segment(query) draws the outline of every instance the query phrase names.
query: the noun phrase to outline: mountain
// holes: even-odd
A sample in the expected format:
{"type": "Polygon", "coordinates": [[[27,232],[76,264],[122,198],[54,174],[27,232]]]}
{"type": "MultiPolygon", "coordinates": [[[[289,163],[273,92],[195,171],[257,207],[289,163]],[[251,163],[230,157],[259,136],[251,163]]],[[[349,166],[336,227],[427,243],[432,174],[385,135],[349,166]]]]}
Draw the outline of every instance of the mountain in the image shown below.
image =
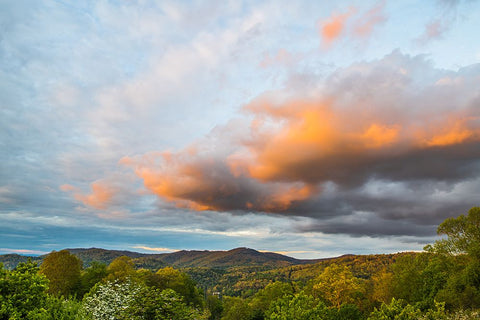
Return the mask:
{"type": "Polygon", "coordinates": [[[89,265],[92,261],[96,261],[104,263],[108,265],[115,259],[122,256],[127,256],[134,259],[149,256],[149,254],[140,253],[136,252],[121,250],[110,250],[98,248],[76,248],[72,249],[66,249],[71,253],[75,255],[82,260],[85,265],[89,265]]]}
{"type": "Polygon", "coordinates": [[[42,260],[42,258],[37,256],[27,256],[16,254],[3,254],[5,255],[0,255],[0,263],[2,263],[6,269],[12,269],[16,267],[19,263],[23,262],[27,262],[29,259],[35,262],[38,262],[42,260]]]}
{"type": "Polygon", "coordinates": [[[319,260],[301,260],[275,253],[269,252],[261,252],[248,248],[237,248],[227,251],[188,251],[184,250],[167,254],[158,255],[158,259],[170,265],[184,268],[187,267],[213,267],[222,268],[244,266],[263,266],[278,267],[316,262],[319,260]]]}
{"type": "MultiPolygon", "coordinates": [[[[271,252],[260,252],[256,250],[248,248],[238,248],[227,251],[190,251],[184,250],[171,253],[157,254],[148,254],[129,251],[109,250],[98,248],[76,248],[72,249],[65,249],[80,258],[87,267],[93,261],[97,261],[108,264],[116,258],[122,256],[127,256],[133,258],[135,265],[139,268],[156,269],[170,265],[175,267],[184,268],[206,267],[211,268],[248,267],[267,267],[274,268],[313,263],[320,261],[322,259],[312,260],[301,260],[271,252]]],[[[0,261],[8,268],[13,268],[20,262],[27,261],[28,257],[17,255],[0,255],[0,261]]],[[[41,261],[44,256],[32,258],[36,261],[41,261]]]]}

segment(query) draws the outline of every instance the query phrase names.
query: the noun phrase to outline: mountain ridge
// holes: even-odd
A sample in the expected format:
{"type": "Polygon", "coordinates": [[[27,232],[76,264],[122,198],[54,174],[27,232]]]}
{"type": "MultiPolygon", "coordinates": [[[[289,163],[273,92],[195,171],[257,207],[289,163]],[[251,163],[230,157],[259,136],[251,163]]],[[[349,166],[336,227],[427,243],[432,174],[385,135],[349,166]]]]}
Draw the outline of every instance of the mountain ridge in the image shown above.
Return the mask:
{"type": "MultiPolygon", "coordinates": [[[[133,259],[136,266],[142,268],[153,269],[168,266],[183,268],[202,267],[219,268],[223,268],[243,266],[283,267],[293,265],[311,264],[324,260],[334,258],[314,259],[298,259],[274,252],[261,252],[254,249],[244,247],[240,247],[229,250],[181,250],[169,253],[143,253],[125,250],[113,250],[94,247],[89,248],[67,248],[66,250],[80,258],[87,267],[91,262],[97,261],[108,264],[115,259],[121,256],[127,256],[133,259]]],[[[0,263],[3,263],[5,267],[10,269],[15,267],[20,262],[24,262],[29,259],[40,263],[46,255],[32,256],[25,256],[18,254],[5,254],[0,256],[0,263]]]]}

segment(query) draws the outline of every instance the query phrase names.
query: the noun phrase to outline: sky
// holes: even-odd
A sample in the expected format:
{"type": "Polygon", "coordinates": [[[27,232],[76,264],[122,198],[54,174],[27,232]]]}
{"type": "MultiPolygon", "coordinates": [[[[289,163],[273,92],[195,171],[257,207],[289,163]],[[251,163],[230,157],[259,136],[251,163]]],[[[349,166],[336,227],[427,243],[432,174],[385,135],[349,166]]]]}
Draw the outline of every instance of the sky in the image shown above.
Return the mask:
{"type": "Polygon", "coordinates": [[[350,254],[388,253],[417,250],[437,239],[436,228],[444,219],[466,213],[471,207],[480,205],[480,2],[471,0],[297,1],[63,1],[4,1],[0,11],[0,253],[41,254],[65,248],[96,247],[154,253],[182,250],[228,250],[239,246],[276,252],[299,258],[319,258],[350,254]]]}

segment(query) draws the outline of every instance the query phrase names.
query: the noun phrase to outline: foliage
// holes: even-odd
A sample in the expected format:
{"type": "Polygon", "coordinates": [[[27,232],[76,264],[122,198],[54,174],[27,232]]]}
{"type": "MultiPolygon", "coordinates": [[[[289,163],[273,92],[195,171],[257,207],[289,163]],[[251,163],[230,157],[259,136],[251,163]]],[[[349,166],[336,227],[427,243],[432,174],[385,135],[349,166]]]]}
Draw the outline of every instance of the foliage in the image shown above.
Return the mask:
{"type": "MultiPolygon", "coordinates": [[[[16,270],[6,270],[0,263],[0,320],[13,319],[41,320],[134,319],[208,319],[212,320],[309,319],[331,320],[378,319],[399,319],[444,320],[479,319],[480,301],[479,208],[472,208],[467,216],[448,219],[439,226],[439,233],[448,236],[437,242],[423,253],[402,253],[390,255],[347,256],[319,261],[315,264],[274,268],[270,265],[220,268],[190,268],[182,270],[166,267],[154,272],[148,269],[135,270],[135,260],[126,256],[115,258],[109,266],[91,261],[87,269],[81,270],[82,262],[66,250],[49,254],[40,268],[31,262],[18,264],[16,270]],[[195,286],[197,278],[205,292],[195,286]],[[88,292],[81,301],[75,300],[88,292]],[[71,294],[77,295],[73,298],[65,299],[71,294]]],[[[248,249],[240,249],[208,256],[203,252],[179,252],[174,258],[186,265],[203,258],[205,264],[212,259],[222,264],[234,254],[242,255],[237,260],[243,263],[261,253],[248,249]]]]}
{"type": "Polygon", "coordinates": [[[364,292],[363,281],[355,277],[351,271],[345,266],[340,266],[336,264],[333,264],[328,267],[315,279],[315,283],[313,286],[313,294],[318,297],[321,297],[331,305],[338,308],[343,304],[356,303],[364,292]]]}
{"type": "Polygon", "coordinates": [[[294,290],[291,284],[277,281],[269,284],[263,289],[261,290],[252,297],[250,304],[254,310],[260,310],[264,312],[268,310],[272,302],[287,295],[293,295],[294,290]]]}
{"type": "Polygon", "coordinates": [[[90,315],[97,320],[103,320],[118,319],[124,316],[127,310],[135,300],[136,296],[142,291],[142,287],[138,284],[128,279],[122,282],[118,281],[120,280],[106,282],[105,284],[98,283],[84,299],[84,306],[86,313],[90,315]]]}
{"type": "Polygon", "coordinates": [[[118,319],[127,320],[138,320],[143,319],[147,320],[162,319],[189,320],[200,319],[207,319],[208,315],[203,313],[197,309],[186,305],[183,301],[182,297],[172,289],[166,289],[162,291],[145,287],[135,297],[133,303],[129,304],[122,316],[118,319]]]}
{"type": "Polygon", "coordinates": [[[38,313],[36,312],[46,305],[47,298],[46,291],[48,287],[48,280],[42,275],[38,273],[38,268],[35,262],[19,263],[14,270],[10,271],[4,269],[2,264],[0,264],[0,319],[25,319],[29,314],[38,313]]]}
{"type": "Polygon", "coordinates": [[[267,312],[267,319],[276,320],[299,320],[322,319],[329,319],[329,314],[328,309],[325,304],[302,292],[294,295],[287,295],[275,301],[267,312]]]}
{"type": "Polygon", "coordinates": [[[223,315],[222,320],[248,320],[253,318],[254,314],[253,309],[249,306],[248,302],[243,299],[236,297],[226,297],[224,300],[224,305],[225,311],[223,315]]]}
{"type": "Polygon", "coordinates": [[[153,278],[153,282],[152,285],[161,290],[168,289],[172,289],[182,296],[184,300],[187,304],[192,304],[198,307],[202,306],[202,296],[199,291],[195,286],[195,282],[185,273],[171,267],[166,267],[158,270],[153,278]]]}
{"type": "Polygon", "coordinates": [[[437,233],[440,235],[446,235],[448,239],[437,240],[433,246],[426,246],[425,250],[447,254],[458,254],[465,253],[478,258],[480,257],[480,207],[473,207],[468,212],[467,216],[461,215],[456,218],[448,218],[438,226],[437,233]]]}
{"type": "Polygon", "coordinates": [[[121,281],[125,281],[132,278],[135,274],[134,263],[132,258],[126,256],[122,256],[115,259],[108,265],[107,270],[108,274],[106,278],[107,281],[113,281],[117,280],[121,281]]]}
{"type": "Polygon", "coordinates": [[[88,268],[83,271],[81,275],[81,285],[80,296],[82,296],[86,293],[90,291],[95,285],[95,284],[99,282],[106,277],[108,273],[107,270],[107,266],[104,264],[99,262],[93,261],[88,268]]]}
{"type": "Polygon", "coordinates": [[[210,295],[206,297],[206,306],[210,314],[209,318],[207,319],[212,320],[218,320],[220,319],[224,309],[222,301],[216,296],[210,295]]]}
{"type": "Polygon", "coordinates": [[[390,304],[383,303],[379,309],[375,309],[369,316],[368,320],[416,320],[420,319],[425,320],[445,320],[449,318],[445,312],[444,304],[440,303],[435,303],[435,306],[425,312],[423,312],[418,308],[409,304],[404,300],[397,300],[393,298],[390,304]]]}
{"type": "Polygon", "coordinates": [[[44,307],[34,312],[29,314],[29,319],[36,320],[88,320],[92,318],[83,311],[82,303],[78,301],[74,300],[67,300],[61,297],[49,295],[47,299],[44,307]]]}
{"type": "Polygon", "coordinates": [[[47,255],[44,259],[40,267],[40,273],[44,274],[49,281],[49,287],[48,292],[59,296],[61,295],[66,296],[74,294],[79,289],[82,265],[82,261],[77,257],[66,250],[63,250],[58,252],[54,251],[47,255]]]}

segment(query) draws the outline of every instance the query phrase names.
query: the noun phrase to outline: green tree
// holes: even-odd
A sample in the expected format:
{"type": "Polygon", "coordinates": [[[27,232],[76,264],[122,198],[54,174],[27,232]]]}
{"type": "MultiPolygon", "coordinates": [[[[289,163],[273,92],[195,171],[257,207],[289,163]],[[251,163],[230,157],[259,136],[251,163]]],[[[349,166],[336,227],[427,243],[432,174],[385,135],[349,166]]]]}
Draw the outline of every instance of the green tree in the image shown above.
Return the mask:
{"type": "Polygon", "coordinates": [[[82,296],[86,293],[90,291],[95,285],[95,284],[99,282],[106,277],[108,273],[107,271],[107,267],[105,264],[95,261],[93,261],[88,268],[85,269],[81,274],[81,290],[80,295],[82,296]]]}
{"type": "Polygon", "coordinates": [[[390,304],[382,303],[379,309],[375,309],[368,318],[368,320],[416,320],[420,319],[421,315],[420,310],[416,309],[404,300],[398,300],[393,298],[390,304]]]}
{"type": "Polygon", "coordinates": [[[368,318],[368,320],[445,320],[450,319],[445,312],[444,304],[440,303],[436,303],[434,307],[423,312],[418,308],[409,304],[406,301],[399,299],[400,300],[392,299],[391,303],[387,304],[383,303],[380,308],[373,311],[368,318]]]}
{"type": "Polygon", "coordinates": [[[185,304],[181,296],[172,289],[166,289],[162,291],[158,289],[146,287],[143,287],[137,295],[136,293],[133,303],[129,304],[123,313],[119,318],[121,320],[161,320],[165,319],[184,320],[207,319],[208,314],[204,314],[199,310],[185,304]]]}
{"type": "Polygon", "coordinates": [[[35,262],[19,263],[14,270],[10,271],[4,269],[2,264],[0,264],[0,320],[13,319],[28,319],[34,314],[40,312],[40,309],[45,305],[47,298],[46,291],[48,287],[48,280],[42,275],[38,274],[38,268],[35,262]]]}
{"type": "Polygon", "coordinates": [[[449,218],[440,224],[437,230],[437,234],[446,236],[446,238],[436,241],[433,246],[429,245],[425,247],[426,251],[448,256],[455,260],[455,265],[451,270],[445,286],[438,291],[436,298],[441,301],[444,301],[449,309],[472,308],[476,308],[480,307],[480,207],[474,207],[469,210],[467,215],[461,215],[456,218],[449,218]]]}
{"type": "Polygon", "coordinates": [[[171,267],[167,267],[158,270],[152,282],[152,285],[161,290],[168,289],[172,289],[182,296],[187,304],[192,304],[198,307],[201,307],[203,303],[202,296],[197,288],[196,289],[195,283],[187,274],[171,267]]]}
{"type": "Polygon", "coordinates": [[[257,292],[251,300],[250,304],[254,310],[259,310],[263,312],[269,309],[271,303],[276,300],[286,295],[293,295],[294,292],[291,284],[277,281],[267,285],[265,288],[257,292]]]}
{"type": "Polygon", "coordinates": [[[254,314],[252,309],[247,302],[243,299],[236,297],[224,297],[224,312],[222,320],[247,320],[252,319],[254,314]]]}
{"type": "Polygon", "coordinates": [[[57,252],[53,251],[45,257],[40,267],[40,273],[46,276],[49,281],[49,287],[48,292],[57,295],[67,296],[75,293],[80,287],[80,281],[82,266],[82,262],[79,258],[72,254],[67,250],[62,250],[57,252]]]}
{"type": "Polygon", "coordinates": [[[54,295],[48,295],[45,305],[41,308],[30,314],[27,318],[30,320],[88,320],[93,319],[83,311],[83,307],[82,302],[71,299],[67,300],[62,297],[52,296],[54,295]]]}
{"type": "Polygon", "coordinates": [[[206,299],[206,306],[208,309],[210,313],[209,320],[220,320],[221,318],[222,313],[224,309],[222,301],[217,297],[212,295],[208,295],[206,299]]]}
{"type": "Polygon", "coordinates": [[[437,233],[440,235],[447,235],[446,239],[437,240],[433,246],[429,245],[424,248],[428,251],[431,251],[439,253],[450,254],[460,254],[464,253],[479,258],[480,256],[480,207],[473,207],[468,212],[467,216],[461,215],[456,218],[449,218],[442,222],[437,229],[437,233]]]}
{"type": "Polygon", "coordinates": [[[294,295],[287,295],[273,302],[266,314],[266,319],[277,320],[306,320],[317,319],[322,320],[331,319],[330,312],[324,303],[318,300],[315,300],[312,296],[308,295],[303,292],[301,292],[294,295]]]}

